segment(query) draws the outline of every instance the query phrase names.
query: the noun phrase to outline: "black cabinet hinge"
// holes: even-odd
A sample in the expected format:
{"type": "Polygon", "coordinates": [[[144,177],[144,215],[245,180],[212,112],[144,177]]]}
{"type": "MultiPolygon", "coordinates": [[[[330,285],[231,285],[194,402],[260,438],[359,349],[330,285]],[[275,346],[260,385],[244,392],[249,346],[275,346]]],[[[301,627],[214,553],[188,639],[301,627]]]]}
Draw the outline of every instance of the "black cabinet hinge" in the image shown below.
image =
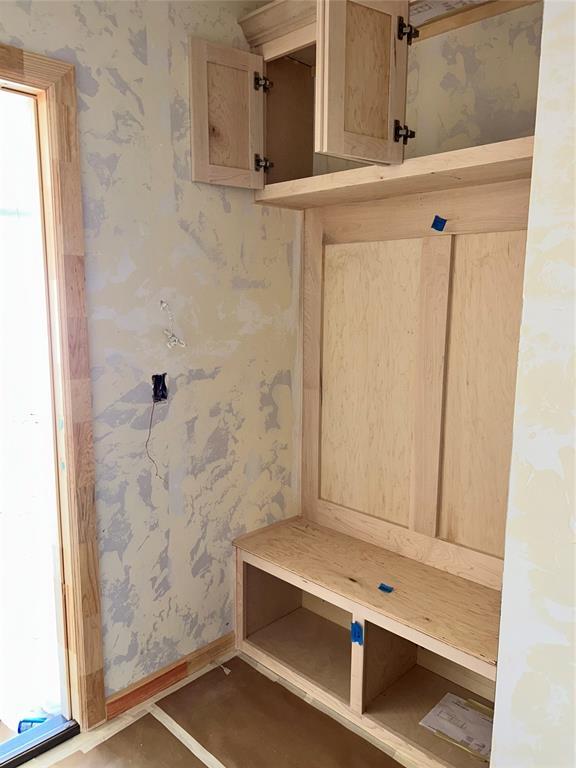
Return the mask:
{"type": "Polygon", "coordinates": [[[255,154],[254,159],[254,166],[256,171],[264,170],[266,173],[270,168],[274,167],[274,163],[267,158],[262,156],[259,154],[255,154]]]}
{"type": "Polygon", "coordinates": [[[409,129],[407,125],[402,125],[399,120],[394,120],[394,141],[399,143],[402,139],[403,144],[406,145],[409,139],[414,138],[416,134],[414,130],[409,129]]]}
{"type": "Polygon", "coordinates": [[[411,45],[413,40],[419,38],[420,33],[419,29],[408,23],[406,23],[403,17],[399,15],[398,20],[398,26],[397,35],[399,40],[403,40],[406,36],[408,45],[411,45]]]}
{"type": "Polygon", "coordinates": [[[267,92],[272,88],[273,82],[269,80],[266,76],[261,75],[257,71],[254,74],[254,87],[257,91],[261,89],[265,92],[267,92]]]}

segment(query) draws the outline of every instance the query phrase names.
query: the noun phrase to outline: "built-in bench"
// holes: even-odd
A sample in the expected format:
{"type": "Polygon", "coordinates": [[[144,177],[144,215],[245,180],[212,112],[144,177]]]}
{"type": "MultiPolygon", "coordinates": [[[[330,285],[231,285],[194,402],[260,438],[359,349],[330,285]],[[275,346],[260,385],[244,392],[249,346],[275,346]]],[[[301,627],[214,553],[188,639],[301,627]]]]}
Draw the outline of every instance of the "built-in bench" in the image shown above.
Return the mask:
{"type": "Polygon", "coordinates": [[[237,641],[239,650],[378,738],[390,751],[420,766],[477,766],[477,759],[420,726],[419,721],[448,692],[489,705],[494,696],[500,601],[500,592],[295,517],[237,539],[237,641]]]}

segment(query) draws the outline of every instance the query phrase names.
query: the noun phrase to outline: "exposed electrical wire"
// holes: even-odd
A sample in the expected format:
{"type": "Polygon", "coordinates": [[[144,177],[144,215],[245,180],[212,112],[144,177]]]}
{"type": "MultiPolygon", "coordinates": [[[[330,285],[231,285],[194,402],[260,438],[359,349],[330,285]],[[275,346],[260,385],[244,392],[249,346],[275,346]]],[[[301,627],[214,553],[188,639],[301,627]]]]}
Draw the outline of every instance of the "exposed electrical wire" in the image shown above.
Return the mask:
{"type": "Polygon", "coordinates": [[[149,451],[149,443],[151,438],[151,434],[153,419],[155,408],[156,403],[153,401],[151,409],[149,426],[147,439],[145,445],[145,449],[149,460],[153,464],[155,469],[156,477],[164,481],[164,478],[160,475],[157,463],[151,455],[149,451]]]}

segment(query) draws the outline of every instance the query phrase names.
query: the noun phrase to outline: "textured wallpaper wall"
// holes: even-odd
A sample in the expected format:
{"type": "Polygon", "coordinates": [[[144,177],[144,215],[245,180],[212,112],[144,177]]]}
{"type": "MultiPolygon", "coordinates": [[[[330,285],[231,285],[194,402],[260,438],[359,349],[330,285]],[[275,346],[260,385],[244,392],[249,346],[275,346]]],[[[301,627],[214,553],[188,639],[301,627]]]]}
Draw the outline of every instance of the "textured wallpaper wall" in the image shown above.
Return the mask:
{"type": "Polygon", "coordinates": [[[406,157],[413,157],[526,136],[534,134],[542,11],[542,2],[531,5],[412,44],[409,53],[407,108],[407,124],[416,130],[416,138],[408,143],[406,157]]]}
{"type": "Polygon", "coordinates": [[[252,192],[194,184],[190,181],[187,38],[190,33],[246,48],[237,18],[255,5],[242,2],[0,2],[0,41],[72,62],[76,64],[80,120],[97,485],[97,509],[100,537],[106,687],[108,695],[232,630],[232,539],[242,532],[296,512],[293,450],[295,362],[298,309],[300,214],[254,207],[252,192]],[[151,398],[151,374],[167,371],[170,400],[156,409],[149,449],[159,467],[159,478],[145,453],[151,398]],[[176,332],[187,345],[168,350],[163,330],[170,324],[159,303],[166,299],[174,315],[176,332]]]}
{"type": "Polygon", "coordinates": [[[572,768],[576,763],[576,688],[574,607],[576,594],[576,562],[574,546],[575,516],[575,333],[576,248],[574,211],[576,207],[575,146],[576,4],[551,0],[545,3],[539,95],[528,231],[523,314],[521,328],[503,588],[503,603],[492,768],[572,768]]]}

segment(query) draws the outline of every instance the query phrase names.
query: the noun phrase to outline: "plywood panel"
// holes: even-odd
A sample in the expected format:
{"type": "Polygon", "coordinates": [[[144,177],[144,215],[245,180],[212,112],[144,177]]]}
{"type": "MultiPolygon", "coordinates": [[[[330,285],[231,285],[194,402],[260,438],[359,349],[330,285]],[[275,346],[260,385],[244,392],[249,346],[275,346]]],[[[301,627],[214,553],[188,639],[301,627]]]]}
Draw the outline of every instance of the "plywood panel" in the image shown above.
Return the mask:
{"type": "Polygon", "coordinates": [[[250,167],[248,150],[249,144],[249,95],[247,91],[248,81],[244,71],[209,61],[207,65],[208,85],[209,153],[210,164],[234,168],[248,169],[250,167]]]}
{"type": "Polygon", "coordinates": [[[330,246],[325,247],[320,490],[322,499],[434,535],[440,438],[440,420],[450,252],[450,238],[433,241],[424,239],[330,246]]]}
{"type": "Polygon", "coordinates": [[[418,665],[456,684],[468,689],[477,695],[493,703],[495,699],[495,689],[496,685],[495,681],[489,679],[423,648],[418,648],[417,659],[418,665]]]}
{"type": "Polygon", "coordinates": [[[344,125],[345,130],[362,135],[383,139],[388,138],[388,116],[390,81],[390,72],[391,16],[355,2],[346,2],[346,43],[344,125]]]}
{"type": "Polygon", "coordinates": [[[283,57],[267,64],[267,76],[274,83],[266,98],[266,155],[274,164],[267,175],[267,183],[271,183],[312,176],[313,172],[314,94],[314,80],[311,67],[290,57],[283,57]]]}
{"type": "Polygon", "coordinates": [[[256,646],[348,703],[350,699],[351,654],[350,629],[351,615],[348,616],[348,626],[345,628],[319,615],[304,608],[300,608],[248,637],[248,642],[256,646]]]}
{"type": "Polygon", "coordinates": [[[459,236],[455,238],[450,340],[448,348],[445,400],[444,450],[442,466],[439,532],[443,539],[493,555],[503,556],[504,537],[512,437],[512,429],[525,250],[525,231],[459,236]]]}
{"type": "Polygon", "coordinates": [[[244,633],[248,636],[276,621],[280,618],[298,609],[302,604],[302,595],[301,590],[265,572],[245,564],[244,579],[244,633]]]}
{"type": "Polygon", "coordinates": [[[363,702],[365,707],[401,677],[416,664],[417,660],[418,647],[413,643],[369,622],[365,622],[365,634],[363,702]]]}

